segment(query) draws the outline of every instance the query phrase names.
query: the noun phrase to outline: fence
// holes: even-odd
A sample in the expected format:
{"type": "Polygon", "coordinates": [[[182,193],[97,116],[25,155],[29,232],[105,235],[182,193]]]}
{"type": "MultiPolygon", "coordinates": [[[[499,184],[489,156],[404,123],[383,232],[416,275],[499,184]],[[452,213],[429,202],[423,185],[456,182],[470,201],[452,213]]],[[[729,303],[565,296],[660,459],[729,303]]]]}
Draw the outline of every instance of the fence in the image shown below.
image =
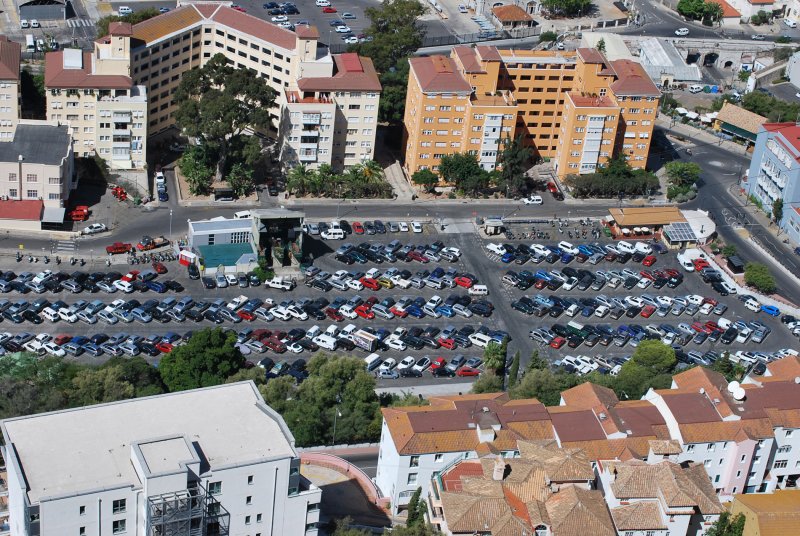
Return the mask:
{"type": "MultiPolygon", "coordinates": [[[[459,35],[428,36],[424,37],[420,48],[455,45],[469,43],[508,39],[520,39],[537,36],[541,33],[541,27],[535,27],[531,28],[520,28],[509,31],[503,30],[498,30],[490,32],[481,32],[459,35]]],[[[328,45],[330,52],[336,54],[342,53],[348,51],[349,45],[338,43],[328,45]]]]}

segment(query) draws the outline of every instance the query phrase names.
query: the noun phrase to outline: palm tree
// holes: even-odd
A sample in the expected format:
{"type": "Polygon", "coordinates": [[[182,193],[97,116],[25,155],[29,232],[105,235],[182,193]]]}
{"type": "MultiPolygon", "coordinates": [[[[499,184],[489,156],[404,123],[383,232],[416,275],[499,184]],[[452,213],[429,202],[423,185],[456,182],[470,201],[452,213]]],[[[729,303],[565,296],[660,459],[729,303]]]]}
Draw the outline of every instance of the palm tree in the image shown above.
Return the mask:
{"type": "Polygon", "coordinates": [[[296,195],[303,196],[309,191],[310,187],[313,183],[317,174],[315,170],[307,168],[305,165],[301,164],[289,170],[286,187],[289,192],[295,192],[296,195]]]}
{"type": "Polygon", "coordinates": [[[384,179],[384,171],[380,164],[373,160],[368,160],[357,166],[361,175],[362,175],[367,183],[373,183],[384,179]]]}

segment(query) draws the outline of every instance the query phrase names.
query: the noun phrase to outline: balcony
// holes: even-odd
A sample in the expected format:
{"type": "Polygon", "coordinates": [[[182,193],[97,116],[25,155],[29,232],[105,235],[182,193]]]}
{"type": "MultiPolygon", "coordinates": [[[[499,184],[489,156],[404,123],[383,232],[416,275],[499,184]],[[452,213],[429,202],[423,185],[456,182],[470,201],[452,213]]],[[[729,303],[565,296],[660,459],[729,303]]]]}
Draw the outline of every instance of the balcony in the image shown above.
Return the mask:
{"type": "Polygon", "coordinates": [[[126,112],[119,112],[115,111],[112,116],[113,122],[122,122],[126,123],[131,122],[132,113],[130,111],[126,112]]]}
{"type": "Polygon", "coordinates": [[[472,104],[480,106],[506,106],[515,107],[517,102],[510,91],[506,90],[502,90],[491,93],[485,93],[482,95],[473,94],[470,98],[472,104]]]}
{"type": "Polygon", "coordinates": [[[300,152],[298,156],[299,156],[299,160],[302,162],[316,162],[318,157],[316,151],[312,151],[314,152],[300,152]]]}
{"type": "Polygon", "coordinates": [[[287,104],[332,104],[333,100],[329,93],[309,94],[311,93],[302,93],[298,91],[293,91],[287,90],[285,94],[287,104]]]}
{"type": "Polygon", "coordinates": [[[131,130],[129,129],[113,129],[112,132],[113,136],[130,137],[131,135],[131,130]]]}
{"type": "Polygon", "coordinates": [[[303,113],[301,119],[302,123],[305,125],[319,125],[321,122],[321,113],[303,113]]]}

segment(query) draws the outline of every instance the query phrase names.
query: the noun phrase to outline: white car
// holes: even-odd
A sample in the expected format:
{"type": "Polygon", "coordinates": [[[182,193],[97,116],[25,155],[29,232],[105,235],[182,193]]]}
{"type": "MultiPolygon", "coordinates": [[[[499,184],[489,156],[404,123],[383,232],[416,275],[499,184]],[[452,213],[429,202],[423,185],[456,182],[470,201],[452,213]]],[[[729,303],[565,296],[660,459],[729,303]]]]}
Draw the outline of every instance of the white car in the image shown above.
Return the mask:
{"type": "Polygon", "coordinates": [[[335,32],[340,33],[351,33],[351,29],[347,26],[346,25],[343,25],[335,27],[335,32]]]}
{"type": "Polygon", "coordinates": [[[558,243],[558,248],[572,255],[576,255],[580,253],[579,249],[569,242],[562,241],[558,243]]]}
{"type": "Polygon", "coordinates": [[[42,347],[47,353],[53,356],[58,357],[64,357],[66,354],[65,350],[58,345],[53,342],[46,342],[42,347]]]}
{"type": "Polygon", "coordinates": [[[444,251],[451,254],[457,256],[455,257],[460,257],[462,253],[460,249],[456,247],[446,247],[441,251],[444,251]]]}
{"type": "Polygon", "coordinates": [[[379,370],[382,370],[389,371],[393,369],[397,366],[397,362],[396,360],[392,358],[388,358],[380,365],[379,370]]]}
{"type": "Polygon", "coordinates": [[[359,43],[359,39],[357,37],[353,36],[348,36],[343,39],[344,43],[347,44],[355,44],[359,43]]]}
{"type": "Polygon", "coordinates": [[[492,243],[490,243],[486,245],[486,249],[490,251],[490,252],[500,256],[505,255],[506,251],[504,247],[500,244],[492,243]]]}
{"type": "Polygon", "coordinates": [[[390,337],[385,341],[385,345],[390,349],[394,350],[403,351],[407,348],[406,344],[396,337],[390,337]]]}
{"type": "Polygon", "coordinates": [[[289,29],[290,30],[294,28],[294,26],[291,22],[287,21],[282,22],[278,23],[278,26],[285,29],[289,29]]]}
{"type": "Polygon", "coordinates": [[[400,231],[403,232],[407,232],[409,231],[409,227],[407,223],[402,221],[397,223],[400,231]]]}
{"type": "Polygon", "coordinates": [[[689,34],[690,32],[688,28],[683,27],[683,28],[676,29],[674,33],[678,36],[685,36],[689,34]]]}
{"type": "Polygon", "coordinates": [[[90,235],[99,233],[107,231],[106,225],[99,223],[95,223],[88,226],[83,230],[83,234],[90,235]]]}
{"type": "Polygon", "coordinates": [[[359,291],[364,289],[364,286],[359,280],[351,279],[346,282],[346,286],[349,288],[353,290],[359,291]]]}
{"type": "MultiPolygon", "coordinates": [[[[410,225],[414,233],[422,233],[423,229],[421,223],[420,223],[416,221],[412,221],[410,225]]],[[[402,231],[402,226],[401,229],[402,231]]]]}
{"type": "Polygon", "coordinates": [[[523,203],[527,205],[542,205],[543,203],[543,198],[537,195],[533,195],[531,196],[523,199],[523,203]]]}
{"type": "Polygon", "coordinates": [[[279,23],[288,21],[288,17],[284,15],[279,15],[271,18],[271,21],[275,23],[279,23]]]}
{"type": "Polygon", "coordinates": [[[416,362],[415,358],[411,356],[407,356],[397,365],[397,369],[399,370],[403,370],[408,369],[412,367],[416,364],[416,362]]]}
{"type": "Polygon", "coordinates": [[[317,7],[330,7],[331,4],[329,0],[316,0],[315,4],[316,4],[317,7]]]}

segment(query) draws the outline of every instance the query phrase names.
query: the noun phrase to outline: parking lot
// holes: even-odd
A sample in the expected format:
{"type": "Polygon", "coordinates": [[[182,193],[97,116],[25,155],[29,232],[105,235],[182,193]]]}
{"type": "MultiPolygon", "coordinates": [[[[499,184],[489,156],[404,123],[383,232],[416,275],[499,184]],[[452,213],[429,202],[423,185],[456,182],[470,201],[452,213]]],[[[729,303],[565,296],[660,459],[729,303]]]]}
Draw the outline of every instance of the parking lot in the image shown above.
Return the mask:
{"type": "MultiPolygon", "coordinates": [[[[167,261],[168,272],[155,278],[154,282],[174,281],[165,292],[135,290],[131,293],[48,291],[21,295],[12,288],[0,297],[4,316],[0,332],[82,336],[127,334],[151,339],[152,344],[126,348],[156,363],[169,346],[154,347],[167,333],[174,344],[189,331],[216,325],[235,330],[261,330],[248,335],[258,338],[244,350],[253,364],[267,357],[275,362],[305,359],[317,348],[316,335],[335,325],[334,339],[376,338],[374,347],[337,342],[338,350],[365,357],[374,349],[382,358],[401,363],[406,357],[450,360],[457,356],[480,359],[486,340],[509,338],[509,356],[519,349],[525,364],[534,349],[551,361],[581,373],[596,368],[610,374],[644,337],[661,338],[677,347],[685,364],[706,363],[717,357],[706,352],[751,352],[742,359],[745,365],[769,359],[766,354],[794,346],[795,339],[777,316],[751,312],[736,295],[720,296],[694,272],[685,272],[673,252],[652,252],[649,269],[632,258],[625,263],[603,259],[595,263],[555,256],[537,263],[502,257],[490,249],[532,245],[530,240],[481,238],[477,232],[444,232],[431,225],[422,225],[419,231],[367,234],[373,226],[350,224],[365,234],[350,233],[345,240],[323,240],[320,235],[306,236],[306,247],[314,254],[314,276],[286,291],[264,286],[240,288],[237,282],[225,288],[204,289],[202,280],[191,280],[183,266],[167,261]],[[178,299],[193,297],[195,316],[154,313],[169,298],[178,299]],[[392,254],[377,260],[375,253],[395,239],[394,252],[401,257],[411,243],[432,260],[392,260],[392,254]],[[723,332],[729,323],[740,323],[737,333],[750,330],[749,336],[724,344],[723,332]],[[61,299],[66,310],[58,320],[46,320],[45,307],[61,299]],[[571,275],[605,275],[607,283],[578,284],[571,275]],[[363,252],[362,260],[349,261],[335,252],[351,249],[363,252]],[[755,320],[770,330],[760,343],[755,341],[755,320]],[[39,325],[32,324],[32,314],[21,315],[25,308],[38,309],[39,325]],[[670,277],[656,283],[641,274],[643,269],[658,281],[660,274],[670,277]],[[475,285],[486,285],[487,294],[474,293],[475,285]],[[154,314],[135,316],[137,307],[154,314]],[[588,366],[576,356],[591,356],[588,366]],[[460,255],[440,253],[449,248],[460,255]],[[554,283],[561,276],[566,282],[554,283]]],[[[118,278],[128,270],[146,270],[151,266],[116,264],[104,269],[32,264],[24,260],[2,268],[15,272],[3,276],[20,288],[22,280],[50,267],[62,281],[95,279],[98,283],[113,270],[118,278]]],[[[427,368],[420,377],[379,378],[381,386],[455,381],[448,377],[434,377],[427,368]]],[[[99,363],[109,355],[90,345],[85,352],[64,358],[99,363]]],[[[551,239],[539,242],[553,247],[567,235],[550,228],[551,239]]],[[[572,240],[574,246],[594,242],[597,248],[610,241],[572,240]]],[[[530,230],[526,227],[514,230],[517,237],[530,230]]],[[[175,309],[175,303],[166,302],[166,309],[175,309]]]]}

